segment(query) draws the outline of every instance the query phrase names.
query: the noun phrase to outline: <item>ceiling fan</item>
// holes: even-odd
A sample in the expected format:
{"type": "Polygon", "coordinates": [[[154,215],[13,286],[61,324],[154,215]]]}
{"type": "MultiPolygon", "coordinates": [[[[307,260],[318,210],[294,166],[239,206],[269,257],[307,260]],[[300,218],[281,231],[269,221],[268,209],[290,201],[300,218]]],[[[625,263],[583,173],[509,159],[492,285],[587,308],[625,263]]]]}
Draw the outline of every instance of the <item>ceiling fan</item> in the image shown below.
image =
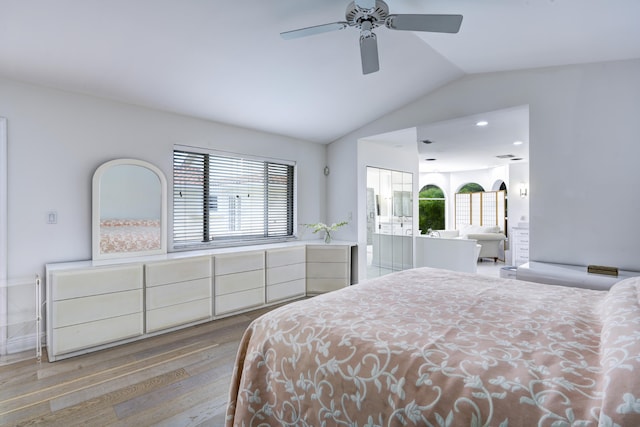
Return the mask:
{"type": "Polygon", "coordinates": [[[363,75],[379,71],[379,61],[376,35],[372,30],[383,25],[392,30],[419,31],[449,33],[458,33],[462,20],[462,15],[426,14],[389,14],[389,8],[383,0],[354,0],[348,4],[345,17],[346,21],[341,21],[293,30],[280,33],[281,37],[288,40],[352,27],[358,28],[360,32],[360,49],[363,75]]]}

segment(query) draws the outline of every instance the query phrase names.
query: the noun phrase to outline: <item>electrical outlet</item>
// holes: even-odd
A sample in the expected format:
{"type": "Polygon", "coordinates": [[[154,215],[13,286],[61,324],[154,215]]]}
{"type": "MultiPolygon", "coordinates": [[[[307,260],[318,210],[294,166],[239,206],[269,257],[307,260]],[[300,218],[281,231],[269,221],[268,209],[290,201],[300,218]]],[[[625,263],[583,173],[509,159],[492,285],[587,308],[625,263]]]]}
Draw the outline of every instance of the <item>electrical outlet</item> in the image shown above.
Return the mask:
{"type": "Polygon", "coordinates": [[[57,211],[48,211],[46,215],[46,223],[49,224],[57,224],[58,214],[57,216],[57,211]]]}

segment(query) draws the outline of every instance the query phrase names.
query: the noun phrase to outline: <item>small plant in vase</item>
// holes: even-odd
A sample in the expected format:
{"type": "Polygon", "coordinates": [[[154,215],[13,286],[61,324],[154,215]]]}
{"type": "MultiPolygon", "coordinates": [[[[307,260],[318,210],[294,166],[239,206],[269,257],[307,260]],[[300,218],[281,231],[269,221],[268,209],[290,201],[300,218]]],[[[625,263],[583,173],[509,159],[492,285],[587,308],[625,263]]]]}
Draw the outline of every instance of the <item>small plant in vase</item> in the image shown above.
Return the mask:
{"type": "Polygon", "coordinates": [[[331,233],[340,227],[349,223],[346,221],[341,221],[343,222],[335,223],[329,225],[319,222],[320,223],[308,224],[303,224],[307,227],[311,228],[314,234],[320,231],[324,231],[325,233],[324,240],[327,244],[331,242],[332,238],[331,233]]]}

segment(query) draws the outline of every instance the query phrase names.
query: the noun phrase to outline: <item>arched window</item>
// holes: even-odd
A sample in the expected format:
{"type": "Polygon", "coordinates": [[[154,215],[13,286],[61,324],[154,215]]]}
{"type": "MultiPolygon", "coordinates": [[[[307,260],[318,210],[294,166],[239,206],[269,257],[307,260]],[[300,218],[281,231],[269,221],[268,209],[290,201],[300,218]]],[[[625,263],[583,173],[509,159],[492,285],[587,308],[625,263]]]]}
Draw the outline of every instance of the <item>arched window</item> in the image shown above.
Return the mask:
{"type": "Polygon", "coordinates": [[[479,184],[475,183],[468,183],[464,185],[463,185],[458,192],[459,193],[472,193],[481,192],[485,191],[483,187],[479,184]]]}
{"type": "Polygon", "coordinates": [[[421,231],[421,234],[426,234],[428,229],[437,230],[441,230],[445,228],[445,200],[444,193],[441,188],[435,185],[427,184],[419,191],[419,227],[421,231]]]}

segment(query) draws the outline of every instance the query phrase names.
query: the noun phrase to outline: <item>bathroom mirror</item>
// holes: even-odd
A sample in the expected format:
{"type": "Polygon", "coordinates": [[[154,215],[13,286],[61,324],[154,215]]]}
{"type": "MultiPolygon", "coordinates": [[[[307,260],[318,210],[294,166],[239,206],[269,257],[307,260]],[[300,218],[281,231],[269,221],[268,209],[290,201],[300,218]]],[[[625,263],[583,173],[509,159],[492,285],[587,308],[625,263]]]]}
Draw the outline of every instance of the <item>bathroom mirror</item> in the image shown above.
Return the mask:
{"type": "Polygon", "coordinates": [[[135,159],[116,159],[99,166],[93,176],[92,230],[92,254],[94,260],[158,254],[165,254],[167,249],[166,234],[167,188],[165,176],[159,168],[147,162],[135,159]]]}

